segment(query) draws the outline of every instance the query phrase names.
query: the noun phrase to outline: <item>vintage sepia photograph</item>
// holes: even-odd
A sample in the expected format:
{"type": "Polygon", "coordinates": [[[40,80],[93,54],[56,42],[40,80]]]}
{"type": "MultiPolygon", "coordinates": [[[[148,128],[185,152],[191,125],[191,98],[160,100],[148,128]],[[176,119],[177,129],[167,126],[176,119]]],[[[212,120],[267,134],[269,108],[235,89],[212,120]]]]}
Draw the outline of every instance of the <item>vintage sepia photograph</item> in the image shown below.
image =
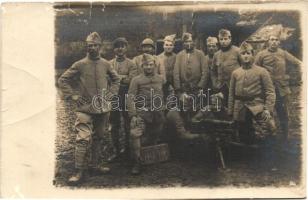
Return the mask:
{"type": "Polygon", "coordinates": [[[306,198],[307,69],[308,31],[308,4],[303,1],[294,2],[264,1],[247,2],[193,1],[85,1],[77,2],[21,3],[5,3],[0,5],[1,69],[0,185],[0,196],[7,198],[80,198],[155,199],[306,198]]]}
{"type": "Polygon", "coordinates": [[[55,145],[56,161],[53,185],[59,187],[94,188],[141,188],[148,187],[161,188],[178,187],[217,188],[229,186],[242,188],[259,187],[295,187],[302,184],[303,168],[303,116],[301,102],[303,93],[303,31],[301,27],[301,12],[295,9],[286,10],[264,9],[234,8],[218,9],[201,2],[194,4],[189,2],[181,3],[156,2],[96,3],[58,3],[54,4],[55,16],[55,82],[57,90],[56,109],[56,119],[57,129],[55,145]]]}

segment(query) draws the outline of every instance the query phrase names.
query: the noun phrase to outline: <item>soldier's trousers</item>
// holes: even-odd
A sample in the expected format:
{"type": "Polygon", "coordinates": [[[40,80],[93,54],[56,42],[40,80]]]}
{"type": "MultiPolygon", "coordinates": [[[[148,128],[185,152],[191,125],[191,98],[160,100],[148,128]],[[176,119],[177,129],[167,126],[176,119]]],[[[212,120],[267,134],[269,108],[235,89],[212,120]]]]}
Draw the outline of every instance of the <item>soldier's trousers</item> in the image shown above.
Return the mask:
{"type": "Polygon", "coordinates": [[[185,119],[181,112],[179,111],[173,110],[175,111],[170,111],[168,112],[166,117],[167,119],[167,124],[171,127],[175,129],[175,132],[178,137],[181,137],[181,135],[185,135],[186,131],[187,124],[185,123],[185,119]]]}
{"type": "Polygon", "coordinates": [[[117,154],[121,153],[120,152],[120,141],[119,143],[120,135],[121,123],[121,119],[122,117],[124,121],[125,141],[125,150],[129,150],[129,134],[130,126],[128,112],[124,109],[126,109],[126,104],[125,95],[127,94],[129,85],[120,85],[119,92],[118,90],[119,100],[119,110],[115,110],[110,113],[110,121],[112,126],[111,133],[113,144],[117,154]]]}
{"type": "Polygon", "coordinates": [[[289,120],[289,111],[288,107],[289,101],[289,95],[281,96],[277,90],[276,91],[276,98],[275,107],[280,126],[281,129],[285,138],[288,138],[289,120]]]}
{"type": "Polygon", "coordinates": [[[137,160],[140,158],[141,146],[145,146],[154,145],[159,141],[163,128],[164,124],[164,112],[162,111],[143,111],[138,113],[138,116],[142,119],[138,122],[137,127],[133,127],[134,131],[131,131],[130,135],[131,141],[131,148],[133,157],[137,160]]]}
{"type": "Polygon", "coordinates": [[[120,152],[120,140],[119,142],[120,137],[121,123],[121,119],[125,120],[124,121],[125,140],[125,150],[128,150],[129,148],[129,134],[130,126],[128,112],[126,111],[112,111],[110,114],[110,121],[112,125],[111,132],[112,139],[115,150],[116,148],[116,153],[119,154],[120,152]]]}
{"type": "Polygon", "coordinates": [[[75,129],[77,130],[76,142],[75,151],[75,165],[76,169],[86,169],[89,167],[97,167],[101,163],[102,143],[103,136],[107,133],[108,127],[109,113],[101,114],[87,114],[89,113],[76,112],[77,117],[75,125],[75,129]]]}

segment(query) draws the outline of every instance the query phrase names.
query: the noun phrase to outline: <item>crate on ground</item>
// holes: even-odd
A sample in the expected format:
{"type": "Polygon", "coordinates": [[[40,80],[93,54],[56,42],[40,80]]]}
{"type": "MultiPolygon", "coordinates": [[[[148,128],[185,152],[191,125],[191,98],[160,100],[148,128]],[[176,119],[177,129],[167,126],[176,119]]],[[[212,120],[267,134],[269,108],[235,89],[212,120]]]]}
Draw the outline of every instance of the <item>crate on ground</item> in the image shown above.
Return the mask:
{"type": "Polygon", "coordinates": [[[170,153],[169,150],[168,144],[162,143],[164,144],[160,144],[151,146],[143,147],[141,150],[141,160],[142,164],[152,164],[162,162],[169,160],[170,153]]]}

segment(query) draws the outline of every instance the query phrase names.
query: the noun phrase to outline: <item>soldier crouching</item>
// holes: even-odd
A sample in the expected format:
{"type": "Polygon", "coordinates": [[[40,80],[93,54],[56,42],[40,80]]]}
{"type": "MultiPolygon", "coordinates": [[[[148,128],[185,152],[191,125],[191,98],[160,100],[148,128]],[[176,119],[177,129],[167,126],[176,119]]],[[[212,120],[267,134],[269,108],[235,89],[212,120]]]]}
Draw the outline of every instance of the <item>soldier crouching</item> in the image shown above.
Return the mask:
{"type": "Polygon", "coordinates": [[[128,93],[129,96],[128,101],[128,110],[131,121],[130,125],[131,127],[130,137],[131,139],[131,147],[133,162],[134,162],[131,173],[135,175],[140,174],[141,170],[141,163],[140,159],[141,153],[141,147],[145,145],[153,145],[157,143],[163,128],[164,121],[163,94],[163,87],[164,81],[162,77],[155,72],[156,61],[153,55],[147,54],[143,54],[142,65],[143,73],[133,78],[130,85],[128,93]]]}
{"type": "Polygon", "coordinates": [[[268,136],[275,133],[275,125],[272,116],[275,100],[275,90],[269,73],[263,68],[253,64],[253,49],[251,45],[245,42],[240,46],[240,53],[241,67],[233,71],[230,83],[228,105],[228,114],[233,116],[233,119],[238,123],[239,139],[243,142],[248,143],[252,143],[258,140],[262,140],[268,136]]]}
{"type": "Polygon", "coordinates": [[[86,40],[88,53],[86,57],[74,63],[59,79],[59,86],[62,90],[64,95],[68,98],[72,99],[77,104],[75,129],[77,130],[75,153],[75,167],[78,171],[69,180],[70,184],[75,184],[81,181],[84,176],[84,172],[89,168],[96,171],[105,172],[109,171],[109,168],[101,164],[101,154],[102,139],[107,130],[109,117],[109,112],[102,106],[102,102],[100,97],[105,89],[107,98],[110,98],[118,92],[120,80],[115,70],[112,69],[108,61],[100,57],[99,52],[101,45],[101,37],[95,32],[89,35],[86,40]],[[72,86],[73,82],[77,82],[77,85],[80,85],[80,91],[75,91],[72,86]],[[107,76],[110,80],[110,86],[108,83],[107,76]]]}

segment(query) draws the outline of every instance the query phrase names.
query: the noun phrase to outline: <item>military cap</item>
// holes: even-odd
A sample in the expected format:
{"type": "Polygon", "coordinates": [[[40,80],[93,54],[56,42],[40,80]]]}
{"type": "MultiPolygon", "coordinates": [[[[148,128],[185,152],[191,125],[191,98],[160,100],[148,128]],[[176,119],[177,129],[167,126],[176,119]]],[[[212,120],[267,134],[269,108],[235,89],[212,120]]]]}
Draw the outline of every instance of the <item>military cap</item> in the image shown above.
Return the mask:
{"type": "Polygon", "coordinates": [[[146,45],[150,45],[154,47],[155,49],[154,42],[152,39],[148,38],[147,38],[143,40],[141,44],[141,46],[146,45]]]}
{"type": "Polygon", "coordinates": [[[127,47],[128,43],[128,42],[125,37],[120,37],[116,39],[113,41],[113,48],[117,47],[115,46],[121,43],[126,45],[127,47]]]}
{"type": "Polygon", "coordinates": [[[229,30],[225,29],[220,29],[219,32],[218,36],[223,37],[231,37],[231,32],[229,30]]]}
{"type": "Polygon", "coordinates": [[[218,42],[217,38],[215,37],[213,37],[209,36],[206,41],[207,41],[207,44],[217,44],[218,42]]]}
{"type": "Polygon", "coordinates": [[[142,64],[146,64],[152,61],[156,62],[155,61],[155,60],[154,56],[146,53],[144,53],[142,59],[142,64]]]}
{"type": "Polygon", "coordinates": [[[253,52],[253,47],[248,43],[244,41],[240,46],[239,50],[240,48],[240,52],[246,52],[250,51],[253,52]]]}
{"type": "Polygon", "coordinates": [[[97,32],[93,32],[87,36],[86,41],[86,42],[91,43],[101,44],[102,42],[101,38],[97,32]]]}
{"type": "Polygon", "coordinates": [[[186,32],[184,33],[183,33],[182,37],[182,41],[185,42],[187,40],[192,39],[192,34],[187,32],[186,32]]]}
{"type": "Polygon", "coordinates": [[[173,35],[169,35],[165,36],[164,41],[169,41],[173,43],[175,42],[175,40],[176,34],[171,34],[173,35]]]}

